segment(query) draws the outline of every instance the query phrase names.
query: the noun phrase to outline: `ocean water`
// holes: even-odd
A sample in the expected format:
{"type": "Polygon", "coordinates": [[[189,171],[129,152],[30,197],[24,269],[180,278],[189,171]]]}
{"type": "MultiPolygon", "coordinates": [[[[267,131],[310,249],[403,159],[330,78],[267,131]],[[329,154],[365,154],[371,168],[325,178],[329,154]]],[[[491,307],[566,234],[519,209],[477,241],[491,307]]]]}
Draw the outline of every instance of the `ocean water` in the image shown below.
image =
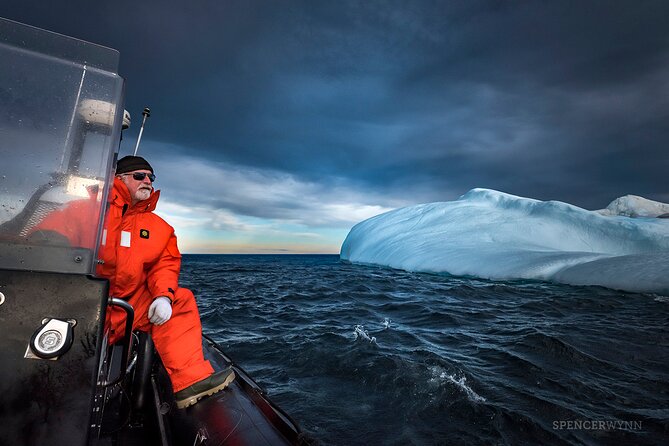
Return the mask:
{"type": "Polygon", "coordinates": [[[538,282],[494,282],[479,279],[415,273],[346,263],[334,255],[185,255],[183,261],[180,285],[191,288],[197,296],[204,328],[308,434],[324,445],[343,445],[616,444],[669,444],[669,297],[627,293],[596,287],[576,287],[538,282]]]}

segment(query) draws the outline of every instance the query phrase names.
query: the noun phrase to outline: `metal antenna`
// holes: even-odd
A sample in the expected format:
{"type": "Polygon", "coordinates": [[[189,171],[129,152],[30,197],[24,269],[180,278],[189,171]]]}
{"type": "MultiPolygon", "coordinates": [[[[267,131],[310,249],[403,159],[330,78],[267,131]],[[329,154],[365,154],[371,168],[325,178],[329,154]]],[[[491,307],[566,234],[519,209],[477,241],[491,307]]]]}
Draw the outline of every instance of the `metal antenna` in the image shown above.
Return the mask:
{"type": "Polygon", "coordinates": [[[142,113],[143,117],[142,123],[137,141],[136,146],[134,150],[133,156],[136,156],[139,147],[143,132],[145,124],[147,118],[150,117],[150,110],[147,106],[143,111],[142,113]]]}

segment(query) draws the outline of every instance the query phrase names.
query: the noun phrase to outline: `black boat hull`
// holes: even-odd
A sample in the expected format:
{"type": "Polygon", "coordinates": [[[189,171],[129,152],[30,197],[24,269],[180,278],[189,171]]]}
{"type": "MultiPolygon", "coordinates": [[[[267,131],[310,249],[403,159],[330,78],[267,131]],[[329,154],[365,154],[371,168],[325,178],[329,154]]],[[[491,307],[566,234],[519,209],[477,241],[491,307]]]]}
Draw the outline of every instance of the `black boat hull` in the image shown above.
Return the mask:
{"type": "Polygon", "coordinates": [[[168,378],[162,371],[153,378],[159,393],[159,409],[162,405],[162,412],[170,411],[162,415],[167,435],[174,444],[191,444],[272,445],[308,444],[309,442],[300,431],[297,425],[267,397],[265,393],[245,371],[236,365],[232,361],[211,338],[205,336],[203,340],[203,348],[205,355],[216,371],[231,365],[235,371],[236,378],[226,389],[212,396],[206,397],[195,405],[182,410],[176,409],[168,378]]]}

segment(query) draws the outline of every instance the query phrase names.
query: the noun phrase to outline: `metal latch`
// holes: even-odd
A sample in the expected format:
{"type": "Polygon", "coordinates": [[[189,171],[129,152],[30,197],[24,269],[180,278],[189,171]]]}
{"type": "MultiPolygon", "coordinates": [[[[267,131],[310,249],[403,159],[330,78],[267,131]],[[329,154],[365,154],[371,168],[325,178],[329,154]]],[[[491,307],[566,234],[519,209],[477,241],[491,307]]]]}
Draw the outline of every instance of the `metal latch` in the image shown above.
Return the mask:
{"type": "Polygon", "coordinates": [[[32,358],[53,359],[62,355],[68,351],[73,343],[73,329],[76,324],[74,319],[63,320],[52,318],[45,318],[42,322],[42,326],[37,329],[31,338],[29,349],[26,352],[25,358],[32,358]]]}

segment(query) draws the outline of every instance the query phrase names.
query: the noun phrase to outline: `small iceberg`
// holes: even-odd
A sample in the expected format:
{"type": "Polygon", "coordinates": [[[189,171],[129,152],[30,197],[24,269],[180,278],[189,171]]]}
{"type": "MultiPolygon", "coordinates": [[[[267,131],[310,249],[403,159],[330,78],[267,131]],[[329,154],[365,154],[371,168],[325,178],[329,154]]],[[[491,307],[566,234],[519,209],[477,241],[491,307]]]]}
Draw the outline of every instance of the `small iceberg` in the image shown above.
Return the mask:
{"type": "Polygon", "coordinates": [[[526,279],[551,281],[576,285],[596,285],[634,292],[669,294],[669,219],[664,218],[669,211],[669,205],[630,195],[614,200],[606,209],[590,211],[563,202],[534,200],[487,189],[473,189],[455,201],[422,204],[394,210],[360,222],[351,229],[341,247],[340,258],[355,263],[381,265],[408,271],[442,273],[498,280],[526,279]]]}

